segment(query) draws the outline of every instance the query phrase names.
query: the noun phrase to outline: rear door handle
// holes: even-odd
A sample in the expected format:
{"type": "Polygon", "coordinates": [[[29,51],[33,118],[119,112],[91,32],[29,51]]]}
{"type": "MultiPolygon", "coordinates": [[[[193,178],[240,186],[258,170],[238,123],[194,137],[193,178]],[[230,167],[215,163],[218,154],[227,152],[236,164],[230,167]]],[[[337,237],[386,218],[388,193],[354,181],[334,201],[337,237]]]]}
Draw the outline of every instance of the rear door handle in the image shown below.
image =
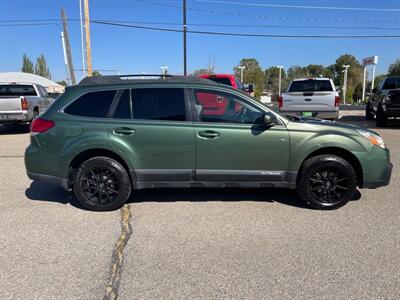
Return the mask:
{"type": "Polygon", "coordinates": [[[131,135],[135,133],[135,129],[127,127],[121,127],[119,128],[115,128],[113,131],[114,134],[117,135],[131,135]]]}
{"type": "Polygon", "coordinates": [[[221,135],[218,132],[209,130],[205,130],[207,131],[200,131],[198,134],[198,135],[200,138],[213,139],[217,138],[221,135]]]}

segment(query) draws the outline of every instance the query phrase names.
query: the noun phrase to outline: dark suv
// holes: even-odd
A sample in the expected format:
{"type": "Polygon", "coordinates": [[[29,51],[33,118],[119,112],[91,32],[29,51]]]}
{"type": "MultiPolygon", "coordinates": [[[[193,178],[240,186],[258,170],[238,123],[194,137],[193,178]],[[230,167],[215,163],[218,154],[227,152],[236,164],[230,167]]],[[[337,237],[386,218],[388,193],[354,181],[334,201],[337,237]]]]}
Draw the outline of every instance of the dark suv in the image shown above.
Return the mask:
{"type": "Polygon", "coordinates": [[[386,126],[389,117],[400,117],[400,77],[387,77],[380,83],[378,87],[373,89],[370,99],[366,107],[366,117],[368,120],[372,120],[376,117],[376,124],[378,127],[382,127],[386,126]]]}
{"type": "Polygon", "coordinates": [[[343,205],[351,199],[357,187],[374,188],[389,184],[392,166],[389,160],[389,152],[380,136],[369,130],[328,121],[296,119],[290,120],[269,109],[242,92],[206,79],[183,77],[165,77],[158,79],[124,79],[117,76],[103,76],[84,79],[79,85],[68,87],[65,93],[57,99],[49,109],[33,122],[31,129],[31,143],[25,152],[25,162],[29,178],[59,184],[68,190],[72,189],[76,197],[85,208],[96,210],[110,210],[118,208],[126,202],[134,190],[147,188],[232,187],[269,187],[296,188],[301,198],[311,206],[321,209],[332,209],[343,205]]]}

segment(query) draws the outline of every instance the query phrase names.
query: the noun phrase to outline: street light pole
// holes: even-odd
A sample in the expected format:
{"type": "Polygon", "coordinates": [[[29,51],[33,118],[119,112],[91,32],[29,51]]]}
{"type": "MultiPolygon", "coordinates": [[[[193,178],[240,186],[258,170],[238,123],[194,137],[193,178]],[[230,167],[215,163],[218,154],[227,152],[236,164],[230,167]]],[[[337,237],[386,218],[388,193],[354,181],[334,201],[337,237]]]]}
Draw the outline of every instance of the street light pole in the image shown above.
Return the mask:
{"type": "Polygon", "coordinates": [[[183,45],[184,71],[184,76],[187,76],[187,36],[187,31],[186,12],[186,0],[183,0],[183,45]]]}
{"type": "Polygon", "coordinates": [[[241,77],[241,81],[243,84],[243,70],[247,67],[243,66],[238,66],[238,69],[240,69],[241,77]]]}
{"type": "Polygon", "coordinates": [[[168,66],[161,66],[160,69],[161,69],[161,73],[162,75],[166,75],[168,70],[168,66]]]}
{"type": "Polygon", "coordinates": [[[351,66],[349,65],[343,65],[343,68],[345,68],[344,72],[344,76],[343,93],[343,103],[346,104],[346,100],[347,84],[348,68],[351,66]]]}
{"type": "Polygon", "coordinates": [[[279,65],[275,67],[279,68],[279,79],[278,92],[278,96],[281,96],[281,90],[282,76],[282,72],[283,66],[279,66],[279,65]]]}

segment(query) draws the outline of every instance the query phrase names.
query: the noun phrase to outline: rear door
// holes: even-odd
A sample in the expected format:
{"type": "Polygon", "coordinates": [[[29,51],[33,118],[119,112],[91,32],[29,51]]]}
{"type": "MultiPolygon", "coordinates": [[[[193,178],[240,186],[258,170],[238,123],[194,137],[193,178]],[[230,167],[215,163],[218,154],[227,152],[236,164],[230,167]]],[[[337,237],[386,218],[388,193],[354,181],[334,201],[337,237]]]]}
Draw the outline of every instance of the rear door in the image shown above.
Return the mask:
{"type": "Polygon", "coordinates": [[[327,79],[308,79],[304,80],[298,80],[292,81],[287,93],[283,93],[283,105],[282,110],[287,111],[331,111],[335,109],[335,98],[336,94],[332,82],[327,79]]]}
{"type": "Polygon", "coordinates": [[[195,151],[193,126],[190,117],[184,88],[133,88],[135,89],[120,91],[120,97],[110,117],[106,122],[106,126],[109,137],[114,147],[119,151],[129,155],[134,167],[137,182],[176,181],[191,181],[195,162],[195,151]]]}

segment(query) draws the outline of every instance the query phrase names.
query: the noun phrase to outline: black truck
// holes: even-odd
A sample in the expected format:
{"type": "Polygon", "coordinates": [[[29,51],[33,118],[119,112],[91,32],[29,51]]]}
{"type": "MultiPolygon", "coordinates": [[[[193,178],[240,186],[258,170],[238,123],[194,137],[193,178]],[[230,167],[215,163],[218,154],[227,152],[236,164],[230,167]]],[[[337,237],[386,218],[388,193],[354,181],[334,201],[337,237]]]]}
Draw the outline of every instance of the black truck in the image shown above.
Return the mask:
{"type": "Polygon", "coordinates": [[[366,119],[371,120],[376,119],[376,127],[385,127],[387,123],[389,117],[400,117],[400,76],[398,77],[387,77],[380,83],[378,87],[374,88],[368,102],[366,106],[366,119]]]}

